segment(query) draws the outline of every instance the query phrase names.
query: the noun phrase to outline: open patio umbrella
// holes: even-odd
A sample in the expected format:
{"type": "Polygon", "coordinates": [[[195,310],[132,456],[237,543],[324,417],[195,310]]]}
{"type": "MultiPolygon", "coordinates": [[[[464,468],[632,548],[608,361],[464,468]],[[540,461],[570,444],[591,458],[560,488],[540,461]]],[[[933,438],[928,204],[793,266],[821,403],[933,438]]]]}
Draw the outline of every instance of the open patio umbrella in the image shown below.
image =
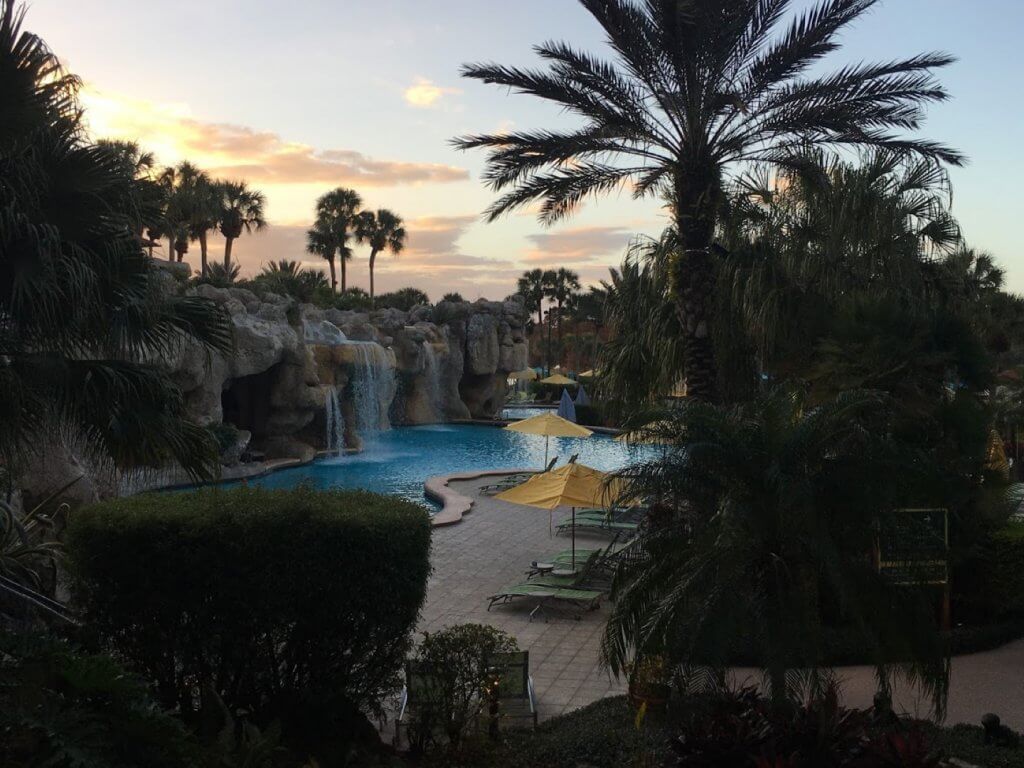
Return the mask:
{"type": "Polygon", "coordinates": [[[595,370],[588,370],[578,374],[578,379],[588,379],[595,378],[596,374],[595,370]]]}
{"type": "Polygon", "coordinates": [[[543,384],[567,386],[577,386],[577,382],[561,374],[555,374],[539,381],[539,383],[543,384]]]}
{"type": "Polygon", "coordinates": [[[547,466],[548,458],[549,438],[553,436],[560,437],[587,437],[593,434],[590,430],[575,424],[549,412],[512,423],[505,427],[506,430],[520,433],[546,436],[544,466],[547,466]]]}
{"type": "MultiPolygon", "coordinates": [[[[575,512],[577,507],[607,508],[618,501],[624,488],[622,481],[616,478],[609,479],[605,473],[587,466],[576,463],[570,463],[552,471],[535,475],[522,484],[499,494],[495,498],[510,502],[552,511],[559,506],[570,506],[572,510],[572,567],[575,571],[575,512]]],[[[549,532],[551,523],[549,515],[549,532]]]]}
{"type": "Polygon", "coordinates": [[[563,388],[562,393],[557,411],[557,415],[576,424],[576,416],[575,405],[572,396],[569,395],[568,390],[563,388]]]}

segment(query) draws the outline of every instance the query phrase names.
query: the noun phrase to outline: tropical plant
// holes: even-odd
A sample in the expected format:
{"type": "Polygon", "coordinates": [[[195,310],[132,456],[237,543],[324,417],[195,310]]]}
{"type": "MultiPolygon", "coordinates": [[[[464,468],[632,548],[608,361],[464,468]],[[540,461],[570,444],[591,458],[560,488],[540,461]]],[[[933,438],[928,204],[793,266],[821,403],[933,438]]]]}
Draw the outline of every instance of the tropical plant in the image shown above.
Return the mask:
{"type": "Polygon", "coordinates": [[[198,744],[177,719],[155,706],[146,683],[131,674],[108,655],[86,653],[52,637],[0,634],[0,733],[0,764],[14,768],[44,765],[83,768],[128,768],[141,765],[150,768],[195,768],[207,764],[198,744]]]}
{"type": "Polygon", "coordinates": [[[356,216],[355,227],[355,238],[358,243],[369,243],[371,250],[369,261],[369,278],[371,305],[374,297],[374,273],[375,259],[379,253],[386,250],[396,256],[405,248],[406,232],[401,218],[387,209],[379,209],[375,212],[365,211],[356,216]]]}
{"type": "Polygon", "coordinates": [[[381,308],[392,308],[401,310],[407,312],[420,305],[430,305],[430,301],[428,295],[421,290],[413,287],[406,287],[393,292],[383,294],[377,298],[376,304],[381,308]]]}
{"type": "Polygon", "coordinates": [[[337,291],[336,260],[340,258],[341,268],[341,292],[347,291],[346,263],[353,255],[348,243],[357,220],[357,214],[362,204],[360,196],[353,190],[339,187],[318,198],[315,210],[315,223],[307,232],[307,252],[318,255],[327,260],[330,268],[332,290],[337,291]]]}
{"type": "Polygon", "coordinates": [[[517,283],[517,293],[523,297],[525,307],[528,313],[537,313],[537,328],[542,329],[544,324],[543,311],[543,302],[548,296],[555,279],[555,272],[548,270],[534,269],[523,273],[517,283]]]}
{"type": "Polygon", "coordinates": [[[602,645],[603,658],[617,674],[623,671],[632,655],[660,655],[674,663],[723,669],[730,664],[741,638],[754,640],[771,698],[780,703],[823,673],[825,626],[840,625],[866,639],[882,692],[889,693],[893,676],[901,673],[922,686],[941,715],[948,686],[948,662],[927,588],[888,583],[873,566],[871,557],[878,523],[907,499],[914,477],[923,473],[915,451],[885,438],[890,409],[883,395],[851,391],[814,408],[800,391],[778,386],[751,402],[724,409],[691,398],[669,411],[652,412],[644,422],[655,439],[669,443],[657,457],[623,472],[630,493],[647,497],[652,505],[650,524],[638,539],[638,558],[617,573],[613,590],[615,603],[602,645]]]}
{"type": "Polygon", "coordinates": [[[225,239],[224,254],[224,266],[230,268],[234,241],[244,233],[249,234],[262,231],[268,226],[265,216],[266,201],[262,192],[250,189],[245,181],[222,181],[217,184],[219,195],[219,210],[217,219],[221,233],[225,239]]]}
{"type": "Polygon", "coordinates": [[[320,291],[329,290],[329,285],[325,275],[319,270],[304,269],[298,261],[280,260],[266,265],[253,281],[255,285],[270,291],[291,296],[301,302],[310,303],[320,291]]]}
{"type": "Polygon", "coordinates": [[[441,300],[443,302],[461,303],[465,301],[461,294],[457,292],[445,293],[441,300]]]}
{"type": "Polygon", "coordinates": [[[572,301],[580,289],[579,275],[571,270],[563,267],[554,271],[548,290],[548,296],[555,304],[557,311],[558,342],[561,348],[563,338],[563,323],[566,304],[572,301]]]}
{"type": "Polygon", "coordinates": [[[360,311],[369,310],[371,307],[369,294],[361,288],[355,287],[351,287],[344,292],[336,295],[331,293],[332,300],[328,304],[336,309],[343,310],[360,311]]]}
{"type": "Polygon", "coordinates": [[[503,631],[481,624],[464,624],[450,627],[434,633],[425,633],[412,662],[413,668],[418,668],[425,689],[418,692],[422,699],[432,704],[420,708],[410,726],[410,742],[422,751],[443,737],[451,750],[457,751],[467,728],[490,702],[504,674],[507,655],[518,650],[515,639],[503,631]]]}
{"type": "Polygon", "coordinates": [[[209,265],[205,275],[201,275],[195,279],[197,283],[211,285],[218,288],[229,288],[236,284],[240,276],[241,270],[240,265],[236,263],[226,266],[220,263],[214,263],[209,265]]]}
{"type": "Polygon", "coordinates": [[[166,293],[155,266],[144,254],[136,233],[137,221],[130,202],[135,178],[116,154],[86,142],[77,94],[78,79],[67,73],[41,39],[22,29],[23,14],[11,0],[0,0],[0,86],[5,110],[0,129],[0,315],[0,461],[15,476],[25,453],[45,448],[44,431],[55,424],[78,435],[118,466],[157,466],[176,459],[191,473],[206,477],[216,471],[215,448],[204,429],[186,419],[181,391],[148,361],[171,357],[181,345],[192,340],[209,349],[229,350],[232,344],[230,325],[222,309],[200,297],[166,293]]]}
{"type": "Polygon", "coordinates": [[[175,166],[165,168],[160,175],[158,182],[164,194],[164,218],[161,228],[169,241],[169,257],[173,254],[180,263],[187,252],[191,240],[199,240],[201,246],[202,274],[207,272],[206,236],[217,215],[213,182],[206,173],[190,162],[184,161],[175,166]]]}
{"type": "MultiPolygon", "coordinates": [[[[159,228],[163,196],[159,185],[153,175],[155,160],[153,153],[142,150],[136,142],[115,140],[98,140],[95,146],[112,154],[121,165],[121,175],[127,179],[133,179],[129,188],[128,209],[134,231],[141,239],[148,228],[159,228]]],[[[155,244],[151,238],[146,245],[152,258],[155,244]]]]}
{"type": "Polygon", "coordinates": [[[598,395],[608,404],[613,415],[621,418],[633,410],[646,407],[672,392],[683,377],[684,357],[683,338],[666,279],[670,255],[674,247],[674,239],[671,231],[659,239],[639,239],[632,244],[621,267],[610,271],[610,278],[600,284],[605,296],[605,317],[611,331],[608,341],[601,346],[597,364],[601,372],[598,395]]]}
{"type": "Polygon", "coordinates": [[[786,167],[795,149],[807,147],[884,147],[959,164],[962,156],[943,145],[906,135],[920,126],[926,104],[948,98],[930,72],[953,61],[946,54],[924,54],[880,64],[849,65],[831,73],[809,75],[809,70],[839,47],[837,39],[842,30],[876,4],[876,0],[822,0],[794,18],[783,32],[778,31],[792,2],[780,0],[580,0],[604,31],[615,58],[606,60],[563,43],[546,43],[534,49],[549,65],[544,70],[487,64],[466,65],[462,75],[546,99],[582,119],[582,125],[568,129],[464,136],[454,141],[457,148],[489,150],[484,178],[493,189],[506,192],[486,212],[490,219],[539,200],[541,222],[552,223],[570,214],[587,196],[611,192],[629,183],[636,198],[657,194],[667,198],[679,244],[669,271],[685,341],[687,385],[692,396],[709,399],[716,397],[716,366],[712,344],[716,257],[711,247],[726,174],[734,164],[759,161],[786,167]]]}

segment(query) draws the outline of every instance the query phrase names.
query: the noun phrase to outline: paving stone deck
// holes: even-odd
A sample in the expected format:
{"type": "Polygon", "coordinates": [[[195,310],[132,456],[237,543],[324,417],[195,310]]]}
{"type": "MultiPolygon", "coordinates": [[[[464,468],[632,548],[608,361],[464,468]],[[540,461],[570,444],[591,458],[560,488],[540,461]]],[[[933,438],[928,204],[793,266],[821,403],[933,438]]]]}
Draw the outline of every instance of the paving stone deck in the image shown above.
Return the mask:
{"type": "MultiPolygon", "coordinates": [[[[433,569],[419,631],[434,631],[453,624],[473,622],[486,623],[515,635],[520,647],[529,651],[541,720],[587,705],[601,697],[623,693],[626,687],[598,667],[600,640],[608,613],[608,605],[575,619],[569,614],[551,612],[530,622],[529,613],[537,602],[522,599],[519,605],[499,606],[487,612],[487,597],[505,586],[522,581],[530,562],[569,547],[569,537],[548,535],[548,512],[502,502],[478,493],[481,486],[496,481],[491,477],[463,481],[451,480],[449,488],[474,501],[472,509],[460,523],[434,528],[432,557],[433,569]]],[[[1018,730],[1024,729],[1024,639],[994,651],[954,659],[948,721],[978,723],[984,712],[998,712],[1004,723],[1018,730]]],[[[836,670],[844,682],[844,696],[851,705],[870,705],[875,686],[871,669],[856,667],[836,670]]],[[[896,701],[907,712],[925,714],[926,707],[911,695],[903,694],[896,701]]],[[[578,547],[593,547],[609,540],[603,536],[579,534],[578,547]]],[[[566,509],[553,515],[556,523],[568,514],[566,509]]]]}

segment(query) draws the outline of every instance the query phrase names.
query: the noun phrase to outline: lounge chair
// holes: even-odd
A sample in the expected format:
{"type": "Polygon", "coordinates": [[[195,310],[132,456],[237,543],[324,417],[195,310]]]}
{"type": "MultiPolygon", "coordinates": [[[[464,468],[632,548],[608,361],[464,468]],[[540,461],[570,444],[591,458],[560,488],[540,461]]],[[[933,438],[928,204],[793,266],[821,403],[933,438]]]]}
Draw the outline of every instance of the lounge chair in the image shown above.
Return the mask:
{"type": "Polygon", "coordinates": [[[556,528],[556,533],[567,533],[573,530],[582,531],[618,534],[635,533],[639,528],[640,523],[632,521],[619,521],[605,517],[580,516],[576,515],[575,523],[571,518],[560,523],[556,528]]]}
{"type": "MultiPolygon", "coordinates": [[[[505,605],[517,599],[524,598],[536,599],[538,603],[530,614],[531,622],[535,614],[548,605],[566,604],[580,609],[593,610],[600,606],[600,601],[604,593],[600,591],[577,589],[546,585],[532,582],[507,587],[489,598],[488,611],[495,605],[505,605]]],[[[576,618],[580,618],[579,613],[576,618]]]]}
{"type": "MultiPolygon", "coordinates": [[[[501,481],[481,487],[480,492],[492,496],[520,485],[525,482],[536,473],[532,472],[516,473],[505,476],[501,481]]],[[[554,467],[558,460],[558,456],[554,456],[542,472],[548,472],[554,467]]]]}
{"type": "MultiPolygon", "coordinates": [[[[498,689],[499,719],[529,719],[536,728],[538,717],[533,682],[529,669],[529,651],[517,651],[506,654],[495,656],[495,666],[501,666],[503,670],[498,689]]],[[[437,706],[436,679],[430,669],[410,662],[405,669],[406,684],[401,695],[399,712],[395,721],[394,745],[398,747],[401,726],[418,710],[437,706]]],[[[488,713],[482,710],[483,719],[487,719],[488,713]]]]}

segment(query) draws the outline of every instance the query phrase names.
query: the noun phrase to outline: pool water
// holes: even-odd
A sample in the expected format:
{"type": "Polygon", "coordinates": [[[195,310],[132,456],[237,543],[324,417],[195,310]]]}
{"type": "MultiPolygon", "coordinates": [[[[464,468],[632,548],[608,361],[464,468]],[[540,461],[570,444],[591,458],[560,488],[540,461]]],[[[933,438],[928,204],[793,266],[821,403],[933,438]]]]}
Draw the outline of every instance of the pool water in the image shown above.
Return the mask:
{"type": "MultiPolygon", "coordinates": [[[[377,435],[362,453],[318,460],[310,464],[278,471],[260,478],[248,480],[248,484],[269,488],[290,488],[304,483],[320,489],[355,488],[397,495],[424,505],[423,484],[429,477],[461,472],[543,467],[545,452],[545,438],[506,431],[497,427],[462,425],[438,425],[395,428],[377,435]]],[[[587,438],[550,438],[550,458],[559,456],[559,466],[577,453],[579,462],[603,471],[612,471],[647,457],[651,446],[631,446],[603,435],[595,434],[587,438]]]]}
{"type": "Polygon", "coordinates": [[[519,420],[528,418],[547,413],[554,413],[557,408],[531,407],[516,407],[510,406],[503,409],[502,414],[502,419],[507,420],[519,420]]]}

